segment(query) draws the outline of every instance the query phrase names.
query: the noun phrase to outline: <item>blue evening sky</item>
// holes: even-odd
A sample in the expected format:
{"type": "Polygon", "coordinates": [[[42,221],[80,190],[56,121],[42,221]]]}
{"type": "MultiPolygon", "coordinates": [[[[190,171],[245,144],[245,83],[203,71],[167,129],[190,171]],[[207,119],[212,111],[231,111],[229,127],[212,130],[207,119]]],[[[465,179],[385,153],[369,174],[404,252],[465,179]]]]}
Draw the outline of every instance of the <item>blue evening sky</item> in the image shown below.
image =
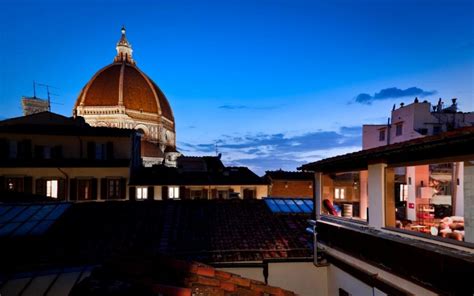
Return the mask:
{"type": "MultiPolygon", "coordinates": [[[[70,116],[73,105],[81,89],[97,70],[112,62],[122,23],[127,27],[127,37],[132,44],[137,65],[157,83],[168,98],[175,113],[178,149],[188,155],[214,155],[216,142],[226,164],[249,166],[260,174],[269,169],[294,169],[305,162],[360,149],[362,123],[385,123],[394,103],[411,102],[415,96],[435,102],[440,96],[447,101],[458,96],[462,111],[474,111],[474,1],[362,1],[256,1],[0,1],[0,119],[21,115],[20,97],[32,94],[32,80],[55,86],[52,111],[70,116]],[[374,95],[385,89],[382,95],[374,95]]],[[[38,95],[46,97],[45,90],[38,87],[38,95]]]]}

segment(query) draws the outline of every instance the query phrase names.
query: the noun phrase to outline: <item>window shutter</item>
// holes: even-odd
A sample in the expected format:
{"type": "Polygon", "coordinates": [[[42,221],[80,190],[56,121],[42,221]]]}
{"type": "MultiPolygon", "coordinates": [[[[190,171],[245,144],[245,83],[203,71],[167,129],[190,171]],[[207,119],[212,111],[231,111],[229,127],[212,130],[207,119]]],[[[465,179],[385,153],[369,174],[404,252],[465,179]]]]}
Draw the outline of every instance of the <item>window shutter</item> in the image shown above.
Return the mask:
{"type": "Polygon", "coordinates": [[[25,154],[24,155],[25,159],[31,159],[32,157],[32,141],[28,139],[29,140],[24,140],[24,150],[25,154]]]}
{"type": "Polygon", "coordinates": [[[98,181],[96,178],[92,178],[94,179],[91,179],[91,191],[90,196],[91,200],[97,200],[98,181]]]}
{"type": "Polygon", "coordinates": [[[1,139],[0,140],[0,159],[5,159],[9,158],[9,144],[7,140],[3,138],[1,139]]]}
{"type": "Polygon", "coordinates": [[[168,186],[162,186],[162,198],[163,200],[167,200],[168,198],[168,186]]]}
{"type": "Polygon", "coordinates": [[[41,145],[35,145],[34,153],[34,157],[37,159],[43,159],[44,157],[44,151],[45,147],[41,145]]]}
{"type": "Polygon", "coordinates": [[[95,142],[88,142],[87,145],[87,158],[90,159],[95,159],[95,142]]]}
{"type": "Polygon", "coordinates": [[[191,190],[188,188],[187,188],[183,191],[185,191],[184,198],[185,199],[190,199],[191,197],[191,190]]]}
{"type": "Polygon", "coordinates": [[[217,198],[217,189],[212,189],[211,192],[211,197],[213,198],[217,198]]]}
{"type": "Polygon", "coordinates": [[[69,200],[73,201],[77,200],[77,180],[76,178],[72,178],[71,180],[70,178],[70,191],[69,200]]]}
{"type": "Polygon", "coordinates": [[[51,153],[51,157],[54,159],[61,159],[62,157],[63,151],[63,147],[59,145],[53,147],[51,153]]]}
{"type": "Polygon", "coordinates": [[[120,181],[120,197],[121,199],[125,199],[126,197],[126,186],[127,186],[126,182],[126,178],[121,178],[120,181]]]}
{"type": "Polygon", "coordinates": [[[129,200],[136,200],[136,187],[132,186],[130,186],[129,189],[129,200]]]}
{"type": "Polygon", "coordinates": [[[101,178],[100,183],[100,193],[101,191],[100,197],[101,199],[106,200],[107,198],[107,179],[105,178],[101,178]]]}
{"type": "Polygon", "coordinates": [[[59,179],[58,182],[58,199],[63,200],[67,199],[66,198],[66,180],[64,179],[59,179]]]}
{"type": "Polygon", "coordinates": [[[203,194],[202,192],[203,196],[203,199],[208,199],[208,189],[203,189],[203,194]]]}
{"type": "Polygon", "coordinates": [[[114,157],[114,149],[113,142],[107,142],[106,151],[106,159],[109,160],[113,159],[114,157]]]}
{"type": "Polygon", "coordinates": [[[36,182],[36,194],[46,196],[46,187],[45,189],[46,184],[46,180],[41,178],[37,178],[35,184],[36,182]]]}
{"type": "Polygon", "coordinates": [[[32,177],[28,176],[26,177],[24,177],[24,192],[27,193],[33,193],[32,190],[32,177]]]}
{"type": "Polygon", "coordinates": [[[2,191],[6,190],[5,182],[5,178],[4,176],[0,176],[0,191],[2,191]]]}
{"type": "Polygon", "coordinates": [[[149,186],[148,189],[148,194],[147,199],[150,200],[154,200],[154,186],[149,186]]]}

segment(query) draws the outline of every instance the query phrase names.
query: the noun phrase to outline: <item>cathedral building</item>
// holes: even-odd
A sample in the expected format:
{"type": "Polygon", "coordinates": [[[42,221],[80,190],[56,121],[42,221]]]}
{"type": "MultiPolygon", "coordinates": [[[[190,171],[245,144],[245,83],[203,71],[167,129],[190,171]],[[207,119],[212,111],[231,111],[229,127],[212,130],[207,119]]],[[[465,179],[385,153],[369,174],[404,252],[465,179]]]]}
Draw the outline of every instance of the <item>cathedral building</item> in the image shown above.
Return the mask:
{"type": "Polygon", "coordinates": [[[132,54],[132,47],[126,37],[126,29],[122,28],[121,37],[116,46],[117,54],[112,63],[99,70],[83,88],[74,106],[73,115],[83,117],[88,124],[92,126],[125,128],[139,130],[142,135],[141,147],[143,166],[151,166],[155,164],[164,164],[168,166],[176,166],[176,159],[180,155],[176,148],[175,122],[171,107],[166,97],[157,85],[144,73],[138,68],[132,54]]]}

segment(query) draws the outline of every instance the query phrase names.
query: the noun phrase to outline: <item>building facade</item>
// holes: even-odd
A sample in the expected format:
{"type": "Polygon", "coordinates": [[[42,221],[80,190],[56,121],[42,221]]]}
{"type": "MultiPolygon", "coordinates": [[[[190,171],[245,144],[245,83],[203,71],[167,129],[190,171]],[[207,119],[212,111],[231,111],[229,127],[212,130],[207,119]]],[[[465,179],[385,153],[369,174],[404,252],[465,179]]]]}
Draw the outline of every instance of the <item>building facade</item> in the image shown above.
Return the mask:
{"type": "Polygon", "coordinates": [[[474,127],[467,127],[452,131],[361,151],[322,160],[302,166],[301,169],[315,172],[315,199],[314,244],[318,246],[315,258],[319,257],[321,252],[327,259],[328,265],[321,265],[321,261],[315,260],[316,268],[327,268],[328,276],[328,295],[471,295],[474,291],[470,276],[474,271],[474,214],[472,205],[474,204],[474,157],[472,149],[474,142],[474,127]],[[400,167],[434,166],[446,163],[463,163],[464,169],[459,179],[463,198],[456,201],[463,206],[463,215],[456,216],[447,211],[438,211],[429,204],[424,204],[418,208],[420,214],[419,218],[408,225],[401,225],[399,219],[399,210],[396,203],[398,172],[400,167]],[[363,188],[366,193],[366,205],[360,212],[366,215],[337,215],[328,192],[335,191],[335,181],[348,180],[352,175],[353,187],[360,187],[359,193],[361,200],[363,188]],[[359,183],[361,173],[367,174],[367,184],[359,183]]]}
{"type": "Polygon", "coordinates": [[[130,183],[130,196],[135,196],[137,200],[151,199],[158,200],[196,200],[219,199],[223,200],[234,199],[261,199],[268,196],[268,183],[263,179],[246,167],[225,167],[219,156],[192,157],[180,156],[177,160],[177,168],[162,166],[155,166],[151,168],[142,168],[135,173],[130,183]]]}
{"type": "Polygon", "coordinates": [[[313,181],[314,177],[313,174],[305,172],[294,172],[288,171],[278,170],[276,171],[266,171],[264,178],[268,181],[269,185],[269,190],[268,195],[272,197],[295,198],[313,198],[313,181]]]}
{"type": "Polygon", "coordinates": [[[401,104],[399,108],[394,107],[387,124],[369,125],[363,125],[363,150],[405,141],[425,136],[434,135],[460,128],[474,125],[474,112],[462,112],[458,110],[458,106],[457,99],[452,99],[452,104],[448,107],[444,107],[444,103],[440,98],[437,105],[433,106],[427,101],[420,102],[416,97],[414,102],[407,105],[401,104]]]}
{"type": "Polygon", "coordinates": [[[49,112],[43,112],[27,116],[0,121],[0,183],[1,191],[7,191],[44,196],[60,200],[123,200],[128,199],[127,185],[129,181],[131,171],[140,165],[140,138],[134,131],[114,128],[91,127],[81,118],[69,118],[49,112]]]}

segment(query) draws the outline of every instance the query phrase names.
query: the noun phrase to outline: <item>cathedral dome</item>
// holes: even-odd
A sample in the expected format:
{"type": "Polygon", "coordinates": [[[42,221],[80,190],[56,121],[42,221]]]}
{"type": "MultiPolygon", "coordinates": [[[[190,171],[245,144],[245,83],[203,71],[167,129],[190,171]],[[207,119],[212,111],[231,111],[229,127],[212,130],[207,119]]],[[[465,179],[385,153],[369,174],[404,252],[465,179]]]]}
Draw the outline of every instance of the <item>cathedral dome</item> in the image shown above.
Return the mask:
{"type": "Polygon", "coordinates": [[[171,107],[166,97],[157,85],[144,73],[138,68],[132,57],[132,47],[125,36],[125,28],[122,28],[121,38],[116,45],[117,54],[111,64],[99,70],[83,88],[75,104],[73,112],[74,116],[81,116],[90,126],[100,126],[133,129],[138,130],[142,140],[141,148],[143,164],[147,166],[161,163],[165,156],[166,147],[176,148],[175,122],[171,107]]]}
{"type": "Polygon", "coordinates": [[[90,107],[95,106],[101,106],[105,107],[120,106],[124,107],[129,116],[134,117],[135,110],[141,113],[150,113],[162,116],[170,121],[174,121],[174,119],[170,105],[167,99],[163,93],[155,83],[135,65],[123,61],[113,63],[99,70],[85,86],[78,98],[76,106],[90,107]]]}
{"type": "Polygon", "coordinates": [[[114,107],[117,112],[126,114],[132,118],[139,117],[137,118],[159,119],[163,118],[167,120],[169,124],[174,125],[174,119],[171,107],[166,97],[157,85],[144,73],[137,67],[132,57],[132,48],[125,35],[125,28],[122,28],[122,36],[116,46],[117,53],[113,63],[99,70],[83,88],[78,98],[74,107],[74,111],[76,115],[83,116],[87,114],[97,114],[101,110],[108,114],[115,113],[114,110],[106,110],[114,107]]]}

